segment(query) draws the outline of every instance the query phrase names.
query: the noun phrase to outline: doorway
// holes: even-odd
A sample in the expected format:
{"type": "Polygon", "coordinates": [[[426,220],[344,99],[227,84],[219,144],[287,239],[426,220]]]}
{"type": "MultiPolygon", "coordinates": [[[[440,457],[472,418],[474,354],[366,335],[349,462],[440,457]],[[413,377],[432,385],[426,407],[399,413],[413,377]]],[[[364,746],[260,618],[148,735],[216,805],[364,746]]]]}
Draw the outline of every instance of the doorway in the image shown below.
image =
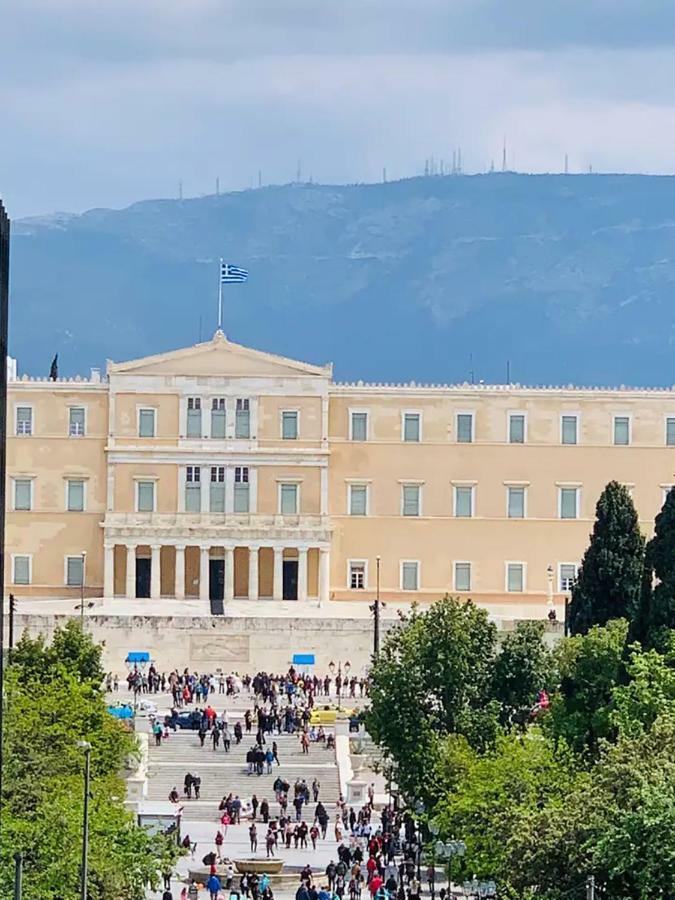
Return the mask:
{"type": "Polygon", "coordinates": [[[136,560],[136,598],[150,598],[151,580],[151,559],[147,557],[138,557],[136,560]]]}
{"type": "Polygon", "coordinates": [[[211,613],[214,615],[222,615],[224,612],[224,586],[225,564],[224,559],[209,559],[209,595],[211,607],[211,613]]]}
{"type": "Polygon", "coordinates": [[[298,580],[298,560],[283,560],[283,600],[297,600],[298,580]]]}

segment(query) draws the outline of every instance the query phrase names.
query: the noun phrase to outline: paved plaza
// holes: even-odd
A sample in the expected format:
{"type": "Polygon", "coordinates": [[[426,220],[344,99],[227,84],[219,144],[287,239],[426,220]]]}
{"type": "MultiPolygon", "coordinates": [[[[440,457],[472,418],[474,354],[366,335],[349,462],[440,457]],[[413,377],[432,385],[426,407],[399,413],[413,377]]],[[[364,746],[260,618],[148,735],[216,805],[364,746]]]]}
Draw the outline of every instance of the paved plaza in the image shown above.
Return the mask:
{"type": "MultiPolygon", "coordinates": [[[[266,735],[269,745],[274,740],[278,744],[280,765],[275,764],[270,775],[248,775],[245,754],[255,741],[255,727],[237,746],[233,738],[230,751],[225,753],[221,743],[214,752],[209,734],[201,748],[197,731],[177,730],[157,748],[152,737],[150,719],[138,717],[136,730],[149,736],[148,801],[165,801],[174,786],[181,796],[182,817],[181,832],[183,837],[187,834],[196,845],[194,853],[180,859],[172,889],[177,900],[190,868],[200,867],[205,854],[216,849],[214,841],[217,831],[221,829],[218,805],[221,799],[231,793],[238,795],[247,810],[254,793],[260,803],[265,797],[270,805],[270,817],[275,819],[279,812],[272,785],[278,774],[291,784],[288,815],[296,816],[292,804],[293,785],[297,779],[305,779],[310,788],[315,777],[321,785],[319,798],[326,808],[330,821],[326,839],[318,838],[316,851],[309,845],[308,849],[278,847],[276,853],[284,862],[284,871],[298,871],[308,863],[319,877],[331,860],[337,861],[334,827],[336,802],[340,794],[340,783],[335,751],[318,744],[311,744],[309,754],[303,754],[297,734],[266,735]],[[187,771],[201,778],[200,800],[183,798],[183,781],[187,771]]],[[[224,859],[266,859],[265,838],[267,828],[257,815],[258,847],[252,854],[249,842],[250,813],[242,811],[241,824],[227,826],[222,852],[224,859]]],[[[214,692],[208,700],[219,715],[226,710],[231,731],[236,721],[243,723],[245,710],[254,708],[254,697],[245,690],[232,698],[214,692]]],[[[170,709],[171,699],[168,693],[140,695],[157,704],[160,718],[170,709]]],[[[290,896],[295,894],[296,883],[294,878],[282,886],[274,885],[275,896],[290,896]]],[[[108,695],[109,700],[134,702],[124,683],[119,691],[108,695]]],[[[302,812],[302,818],[309,823],[313,822],[316,803],[311,802],[302,812]]],[[[148,892],[148,898],[162,898],[160,892],[148,892]]],[[[324,698],[316,698],[318,707],[324,698]]],[[[198,708],[195,703],[185,709],[198,708]]]]}

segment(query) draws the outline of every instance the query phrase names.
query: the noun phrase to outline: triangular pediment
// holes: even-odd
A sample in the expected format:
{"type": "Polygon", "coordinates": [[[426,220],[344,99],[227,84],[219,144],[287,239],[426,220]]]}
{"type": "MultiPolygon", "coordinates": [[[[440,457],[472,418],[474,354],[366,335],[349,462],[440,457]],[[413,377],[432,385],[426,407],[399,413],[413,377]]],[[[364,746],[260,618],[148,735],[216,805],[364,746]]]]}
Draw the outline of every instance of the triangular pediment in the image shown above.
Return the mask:
{"type": "Polygon", "coordinates": [[[212,340],[185,348],[122,363],[108,362],[108,374],[198,376],[286,377],[297,376],[332,377],[332,365],[317,366],[252,349],[229,341],[222,332],[218,331],[212,340]]]}

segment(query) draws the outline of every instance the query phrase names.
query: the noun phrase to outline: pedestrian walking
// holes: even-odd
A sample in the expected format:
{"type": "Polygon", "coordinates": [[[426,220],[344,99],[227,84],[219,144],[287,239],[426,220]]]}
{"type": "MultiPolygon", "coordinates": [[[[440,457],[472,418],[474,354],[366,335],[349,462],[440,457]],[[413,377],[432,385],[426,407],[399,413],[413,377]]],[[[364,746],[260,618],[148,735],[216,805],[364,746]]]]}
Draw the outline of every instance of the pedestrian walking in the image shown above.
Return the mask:
{"type": "Polygon", "coordinates": [[[222,848],[224,841],[224,836],[221,830],[217,830],[215,838],[215,842],[217,857],[219,862],[222,861],[222,848]]]}
{"type": "Polygon", "coordinates": [[[313,799],[314,803],[317,803],[319,799],[320,789],[320,783],[316,777],[312,780],[312,787],[313,799]]]}
{"type": "Polygon", "coordinates": [[[252,823],[249,829],[249,836],[251,852],[253,853],[257,851],[257,829],[255,823],[252,823]]]}
{"type": "Polygon", "coordinates": [[[218,895],[221,889],[221,884],[220,880],[216,874],[211,874],[207,882],[206,886],[210,896],[210,900],[218,900],[218,895]]]}

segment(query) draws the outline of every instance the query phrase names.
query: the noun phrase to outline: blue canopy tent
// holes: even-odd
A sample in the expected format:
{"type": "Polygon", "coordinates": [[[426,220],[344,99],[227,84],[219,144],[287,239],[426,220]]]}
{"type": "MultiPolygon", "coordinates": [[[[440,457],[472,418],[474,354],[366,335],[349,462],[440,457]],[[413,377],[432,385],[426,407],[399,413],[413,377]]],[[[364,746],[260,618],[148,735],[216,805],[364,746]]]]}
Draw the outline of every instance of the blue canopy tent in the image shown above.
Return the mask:
{"type": "Polygon", "coordinates": [[[295,653],[292,658],[292,666],[297,670],[304,674],[310,674],[312,669],[315,664],[315,655],[311,653],[295,653]]]}
{"type": "Polygon", "coordinates": [[[150,661],[150,653],[146,651],[134,651],[128,653],[125,661],[129,669],[136,667],[144,668],[150,661]]]}

